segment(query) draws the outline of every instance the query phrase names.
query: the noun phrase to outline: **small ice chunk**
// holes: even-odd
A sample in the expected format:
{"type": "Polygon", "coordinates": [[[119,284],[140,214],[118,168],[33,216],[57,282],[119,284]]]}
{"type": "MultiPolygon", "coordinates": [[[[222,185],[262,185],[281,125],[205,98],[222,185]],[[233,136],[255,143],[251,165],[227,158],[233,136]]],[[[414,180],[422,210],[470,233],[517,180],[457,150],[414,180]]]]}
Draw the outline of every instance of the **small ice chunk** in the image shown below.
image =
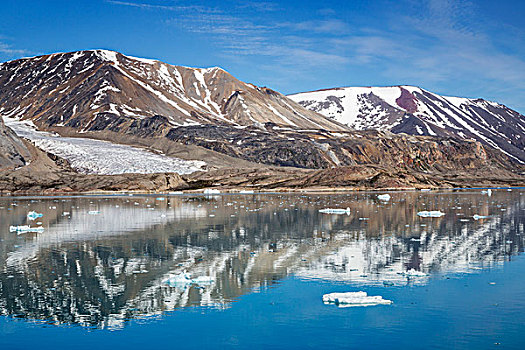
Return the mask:
{"type": "Polygon", "coordinates": [[[180,274],[169,277],[162,282],[171,286],[182,286],[195,284],[198,285],[203,285],[212,284],[214,281],[213,277],[209,276],[199,276],[195,278],[191,278],[191,275],[185,272],[180,274]]]}
{"type": "Polygon", "coordinates": [[[427,192],[431,191],[431,189],[427,189],[426,188],[419,190],[422,192],[427,192]]]}
{"type": "Polygon", "coordinates": [[[357,292],[331,293],[323,295],[323,302],[326,304],[335,304],[341,307],[364,306],[389,305],[393,303],[391,300],[387,300],[382,298],[382,296],[368,296],[366,292],[362,291],[357,292]]]}
{"type": "Polygon", "coordinates": [[[346,209],[336,208],[328,208],[320,209],[319,211],[320,213],[329,214],[345,214],[349,215],[350,213],[350,209],[348,206],[346,209]]]}
{"type": "Polygon", "coordinates": [[[164,280],[163,283],[171,285],[181,285],[192,284],[192,280],[189,274],[185,272],[174,276],[172,276],[164,280]]]}
{"type": "Polygon", "coordinates": [[[27,215],[28,220],[30,220],[32,221],[38,218],[43,217],[43,214],[35,212],[36,211],[30,211],[27,215]]]}
{"type": "Polygon", "coordinates": [[[424,277],[429,275],[421,271],[416,270],[412,268],[413,269],[407,270],[409,271],[399,273],[399,274],[410,277],[424,277]]]}
{"type": "Polygon", "coordinates": [[[195,284],[203,285],[206,284],[210,284],[214,282],[214,281],[213,277],[209,276],[199,276],[191,280],[195,284]]]}
{"type": "Polygon", "coordinates": [[[382,195],[378,195],[377,198],[382,201],[389,201],[391,198],[392,197],[388,194],[380,194],[382,195]]]}
{"type": "Polygon", "coordinates": [[[440,217],[445,215],[446,214],[440,211],[421,211],[417,213],[418,216],[423,217],[440,217]]]}
{"type": "Polygon", "coordinates": [[[10,226],[10,232],[16,232],[17,234],[33,232],[34,233],[40,233],[44,231],[44,228],[42,227],[31,227],[28,225],[23,225],[21,226],[10,226]]]}

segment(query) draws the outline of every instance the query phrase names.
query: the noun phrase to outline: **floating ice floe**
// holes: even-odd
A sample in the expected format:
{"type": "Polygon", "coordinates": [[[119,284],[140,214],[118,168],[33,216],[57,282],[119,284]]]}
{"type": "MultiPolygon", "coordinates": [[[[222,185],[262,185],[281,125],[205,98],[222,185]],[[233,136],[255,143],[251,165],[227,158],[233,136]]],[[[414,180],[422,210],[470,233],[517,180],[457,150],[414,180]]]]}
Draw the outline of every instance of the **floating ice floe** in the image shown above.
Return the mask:
{"type": "Polygon", "coordinates": [[[389,194],[380,194],[382,195],[378,195],[377,198],[382,201],[389,201],[391,197],[389,194]]]}
{"type": "Polygon", "coordinates": [[[346,209],[336,208],[328,208],[320,209],[319,211],[320,213],[329,214],[350,214],[350,208],[347,207],[346,209]]]}
{"type": "Polygon", "coordinates": [[[482,194],[486,194],[490,197],[492,194],[492,190],[490,189],[486,190],[481,191],[482,194]]]}
{"type": "Polygon", "coordinates": [[[421,271],[416,270],[412,268],[413,269],[411,269],[407,271],[398,273],[399,274],[404,276],[413,277],[424,277],[429,275],[421,271]]]}
{"type": "Polygon", "coordinates": [[[36,211],[30,211],[27,215],[28,220],[30,220],[32,221],[38,218],[43,217],[43,214],[35,212],[36,211]]]}
{"type": "Polygon", "coordinates": [[[428,192],[432,190],[430,189],[424,189],[426,188],[419,190],[422,192],[428,192]]]}
{"type": "Polygon", "coordinates": [[[326,304],[334,304],[340,307],[370,306],[381,305],[389,305],[393,303],[391,300],[383,299],[382,296],[368,296],[366,292],[362,291],[357,292],[331,293],[323,295],[323,302],[326,304]]]}
{"type": "Polygon", "coordinates": [[[221,192],[219,190],[215,189],[206,189],[202,192],[207,195],[212,194],[220,194],[221,192]]]}
{"type": "Polygon", "coordinates": [[[487,216],[477,215],[477,214],[473,216],[473,219],[476,220],[489,218],[491,216],[487,216]]]}
{"type": "Polygon", "coordinates": [[[10,226],[10,232],[16,232],[17,234],[26,233],[31,233],[29,232],[36,233],[40,233],[44,231],[44,228],[42,227],[31,227],[28,225],[23,225],[21,226],[10,226]]]}
{"type": "Polygon", "coordinates": [[[418,216],[423,217],[440,217],[445,215],[446,214],[440,211],[421,211],[417,213],[418,216]]]}
{"type": "Polygon", "coordinates": [[[199,276],[195,278],[191,278],[191,275],[185,272],[174,276],[172,276],[164,280],[162,282],[171,286],[182,286],[194,284],[197,285],[205,285],[213,283],[214,281],[213,277],[209,276],[199,276]]]}

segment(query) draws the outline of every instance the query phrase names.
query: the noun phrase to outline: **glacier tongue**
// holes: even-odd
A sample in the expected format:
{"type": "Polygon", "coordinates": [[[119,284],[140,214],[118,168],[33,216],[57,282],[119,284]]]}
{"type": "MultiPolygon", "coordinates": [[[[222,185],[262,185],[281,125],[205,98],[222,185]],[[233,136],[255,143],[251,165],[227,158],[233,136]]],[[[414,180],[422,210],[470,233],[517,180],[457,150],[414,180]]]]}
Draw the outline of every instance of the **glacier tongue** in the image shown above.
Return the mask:
{"type": "Polygon", "coordinates": [[[39,131],[29,122],[4,117],[5,124],[15,131],[18,136],[28,139],[45,151],[67,160],[74,169],[82,173],[90,174],[111,175],[130,173],[139,173],[143,174],[154,173],[171,173],[186,174],[201,170],[206,166],[205,162],[194,160],[185,160],[157,154],[135,147],[86,138],[61,137],[47,132],[39,131]]]}

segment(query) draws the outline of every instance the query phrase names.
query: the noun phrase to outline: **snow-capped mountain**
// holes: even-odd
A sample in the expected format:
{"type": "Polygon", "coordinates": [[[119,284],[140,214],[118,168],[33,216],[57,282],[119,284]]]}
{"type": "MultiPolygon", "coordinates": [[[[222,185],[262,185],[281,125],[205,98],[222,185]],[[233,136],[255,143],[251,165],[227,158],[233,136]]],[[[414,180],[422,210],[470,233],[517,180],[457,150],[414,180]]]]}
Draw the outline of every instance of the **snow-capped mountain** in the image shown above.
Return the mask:
{"type": "Polygon", "coordinates": [[[0,64],[0,84],[2,91],[0,98],[0,113],[5,117],[19,117],[32,120],[40,129],[68,127],[77,132],[108,130],[120,132],[147,128],[150,132],[162,134],[166,127],[206,124],[244,126],[272,122],[279,125],[303,129],[345,130],[343,126],[306,109],[281,94],[270,89],[242,82],[218,67],[203,69],[169,65],[160,61],[136,58],[105,50],[92,50],[66,53],[60,53],[16,60],[0,64]]]}
{"type": "Polygon", "coordinates": [[[525,116],[499,103],[478,99],[442,96],[414,86],[393,86],[391,87],[351,87],[330,89],[294,94],[289,97],[310,110],[318,112],[339,122],[359,130],[370,129],[390,130],[395,133],[452,137],[467,139],[472,138],[500,150],[521,162],[525,162],[525,116]]]}

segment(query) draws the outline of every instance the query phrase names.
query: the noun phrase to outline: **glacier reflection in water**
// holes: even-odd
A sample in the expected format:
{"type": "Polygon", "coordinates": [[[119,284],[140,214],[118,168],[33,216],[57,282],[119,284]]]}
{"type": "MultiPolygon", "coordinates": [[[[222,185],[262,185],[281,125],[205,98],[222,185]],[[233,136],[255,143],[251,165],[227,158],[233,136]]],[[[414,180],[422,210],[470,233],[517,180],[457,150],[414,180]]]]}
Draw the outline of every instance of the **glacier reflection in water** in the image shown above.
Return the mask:
{"type": "Polygon", "coordinates": [[[0,198],[0,312],[5,315],[57,324],[78,324],[89,327],[116,329],[125,326],[127,319],[159,315],[182,307],[197,306],[228,308],[241,295],[265,288],[292,274],[305,279],[318,279],[358,285],[399,285],[428,283],[435,274],[469,273],[498,265],[523,251],[523,234],[525,202],[520,192],[495,191],[491,197],[472,190],[468,192],[424,192],[392,193],[390,202],[377,201],[377,194],[299,195],[231,195],[208,197],[167,196],[160,198],[150,197],[0,198]],[[170,285],[163,282],[166,278],[183,273],[214,278],[212,283],[202,285],[194,284],[170,285]],[[9,225],[36,225],[36,221],[45,229],[43,233],[18,234],[9,232],[9,225]],[[351,208],[348,215],[319,214],[319,208],[351,208]],[[416,213],[423,210],[440,210],[447,214],[439,218],[421,218],[416,213]],[[34,222],[28,222],[26,214],[32,210],[45,215],[34,222]],[[488,216],[474,221],[473,215],[488,216]]]}

